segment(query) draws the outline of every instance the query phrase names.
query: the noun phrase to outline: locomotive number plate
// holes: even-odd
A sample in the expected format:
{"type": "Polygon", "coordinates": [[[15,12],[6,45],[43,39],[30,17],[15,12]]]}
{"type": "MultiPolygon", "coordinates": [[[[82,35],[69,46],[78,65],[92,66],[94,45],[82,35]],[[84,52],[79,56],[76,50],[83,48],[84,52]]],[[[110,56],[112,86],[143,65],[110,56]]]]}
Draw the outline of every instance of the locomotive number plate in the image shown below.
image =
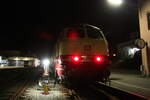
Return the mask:
{"type": "Polygon", "coordinates": [[[91,45],[84,45],[84,53],[86,54],[90,54],[92,49],[91,45]]]}

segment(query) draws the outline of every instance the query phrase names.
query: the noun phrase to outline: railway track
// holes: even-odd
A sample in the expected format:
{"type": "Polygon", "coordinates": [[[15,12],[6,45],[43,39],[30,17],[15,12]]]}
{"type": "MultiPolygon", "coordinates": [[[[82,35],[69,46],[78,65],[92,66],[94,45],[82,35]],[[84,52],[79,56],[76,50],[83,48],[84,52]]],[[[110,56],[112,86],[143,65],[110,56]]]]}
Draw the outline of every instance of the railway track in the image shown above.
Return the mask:
{"type": "Polygon", "coordinates": [[[36,69],[21,68],[22,69],[17,68],[19,69],[13,69],[1,70],[2,73],[0,73],[1,76],[0,77],[3,77],[1,78],[0,79],[1,79],[0,88],[0,100],[17,100],[19,96],[20,95],[21,95],[26,88],[31,85],[32,81],[34,81],[34,79],[35,79],[37,75],[36,76],[36,72],[37,74],[36,69]]]}
{"type": "Polygon", "coordinates": [[[31,81],[26,80],[23,84],[22,82],[22,86],[21,84],[20,88],[18,88],[16,92],[11,96],[10,96],[9,100],[20,100],[20,97],[23,92],[31,85],[31,81]]]}
{"type": "Polygon", "coordinates": [[[26,75],[27,75],[27,79],[23,82],[18,90],[11,96],[9,100],[21,100],[21,96],[25,91],[26,89],[34,85],[38,79],[39,78],[38,75],[39,74],[37,70],[31,70],[33,71],[29,71],[26,75]],[[30,74],[33,73],[32,75],[30,74]]]}
{"type": "Polygon", "coordinates": [[[19,94],[13,95],[15,96],[17,95],[17,98],[10,99],[13,100],[133,100],[131,99],[138,100],[146,100],[145,98],[120,90],[113,88],[104,84],[100,83],[97,82],[88,86],[85,86],[83,85],[75,87],[70,85],[66,86],[65,86],[62,84],[56,84],[56,86],[54,85],[54,81],[52,80],[49,85],[50,87],[49,94],[47,95],[42,95],[42,91],[41,90],[37,90],[37,84],[32,87],[28,88],[29,85],[26,84],[21,90],[21,92],[18,91],[19,94]]]}

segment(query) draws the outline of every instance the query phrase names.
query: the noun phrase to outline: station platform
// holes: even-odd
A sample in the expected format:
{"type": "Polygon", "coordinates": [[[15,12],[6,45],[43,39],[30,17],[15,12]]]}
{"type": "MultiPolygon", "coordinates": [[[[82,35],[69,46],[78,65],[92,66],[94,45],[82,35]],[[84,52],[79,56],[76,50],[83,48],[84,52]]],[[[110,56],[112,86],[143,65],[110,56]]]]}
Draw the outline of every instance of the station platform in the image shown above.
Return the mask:
{"type": "Polygon", "coordinates": [[[150,77],[143,77],[138,71],[126,70],[119,70],[121,69],[113,71],[112,70],[111,78],[110,76],[111,82],[111,87],[119,89],[133,94],[136,95],[140,96],[149,100],[150,100],[150,77]]]}
{"type": "Polygon", "coordinates": [[[14,69],[17,68],[15,69],[20,68],[24,68],[24,66],[0,66],[0,70],[3,69],[14,69]]]}

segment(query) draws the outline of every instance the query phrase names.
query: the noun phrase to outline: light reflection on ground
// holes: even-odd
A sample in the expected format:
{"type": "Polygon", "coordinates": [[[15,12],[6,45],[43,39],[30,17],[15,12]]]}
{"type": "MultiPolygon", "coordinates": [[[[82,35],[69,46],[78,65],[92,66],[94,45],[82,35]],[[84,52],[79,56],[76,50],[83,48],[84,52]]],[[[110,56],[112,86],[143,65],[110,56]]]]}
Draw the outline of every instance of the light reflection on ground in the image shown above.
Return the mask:
{"type": "Polygon", "coordinates": [[[43,93],[43,90],[38,90],[37,87],[39,86],[35,86],[26,90],[24,94],[21,96],[25,99],[22,100],[69,100],[69,93],[68,89],[63,87],[63,86],[59,84],[58,83],[55,87],[53,82],[52,81],[49,85],[50,87],[49,94],[45,95],[41,93],[43,93]]]}

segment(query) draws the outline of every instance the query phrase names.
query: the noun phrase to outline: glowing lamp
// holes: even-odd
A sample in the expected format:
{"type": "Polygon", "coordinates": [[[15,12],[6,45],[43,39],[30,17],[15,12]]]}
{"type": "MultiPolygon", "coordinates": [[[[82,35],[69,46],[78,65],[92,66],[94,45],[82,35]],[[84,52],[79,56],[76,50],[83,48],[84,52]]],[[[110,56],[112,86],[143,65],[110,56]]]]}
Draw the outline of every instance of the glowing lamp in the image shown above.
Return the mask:
{"type": "Polygon", "coordinates": [[[78,56],[74,56],[73,59],[74,62],[79,62],[80,61],[80,57],[78,56]]]}
{"type": "Polygon", "coordinates": [[[50,63],[51,62],[47,59],[45,59],[44,58],[43,63],[44,66],[48,66],[50,63]]]}
{"type": "Polygon", "coordinates": [[[123,0],[107,0],[108,2],[109,3],[115,6],[118,6],[122,4],[123,2],[123,0]]]}
{"type": "Polygon", "coordinates": [[[97,61],[101,61],[101,58],[99,57],[96,58],[97,61]]]}
{"type": "Polygon", "coordinates": [[[95,61],[100,63],[103,62],[103,57],[99,56],[96,56],[95,59],[95,61]]]}

